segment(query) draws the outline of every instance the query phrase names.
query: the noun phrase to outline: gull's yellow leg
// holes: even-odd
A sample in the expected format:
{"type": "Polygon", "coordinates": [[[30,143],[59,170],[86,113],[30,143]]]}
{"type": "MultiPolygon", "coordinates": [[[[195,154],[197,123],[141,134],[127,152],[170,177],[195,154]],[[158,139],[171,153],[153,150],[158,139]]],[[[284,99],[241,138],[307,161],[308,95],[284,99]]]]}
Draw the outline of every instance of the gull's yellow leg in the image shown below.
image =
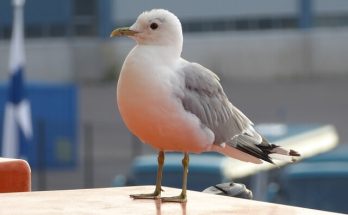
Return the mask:
{"type": "Polygon", "coordinates": [[[187,180],[189,161],[189,155],[188,153],[184,153],[184,157],[182,161],[183,169],[182,189],[182,191],[180,195],[171,197],[164,197],[160,199],[164,202],[186,202],[187,200],[186,189],[187,191],[187,180]]]}
{"type": "Polygon", "coordinates": [[[145,194],[135,194],[129,196],[135,199],[156,199],[160,198],[161,194],[161,185],[163,166],[165,157],[164,152],[165,151],[159,151],[158,156],[158,166],[156,182],[156,187],[154,192],[153,193],[145,194]]]}

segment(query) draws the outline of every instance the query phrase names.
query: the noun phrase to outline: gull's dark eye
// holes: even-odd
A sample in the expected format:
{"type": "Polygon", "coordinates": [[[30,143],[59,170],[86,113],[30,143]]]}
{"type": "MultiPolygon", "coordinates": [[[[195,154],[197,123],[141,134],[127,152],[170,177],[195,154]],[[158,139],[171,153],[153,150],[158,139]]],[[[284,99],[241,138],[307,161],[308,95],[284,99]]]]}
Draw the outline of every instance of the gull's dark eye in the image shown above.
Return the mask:
{"type": "Polygon", "coordinates": [[[151,23],[150,27],[153,31],[154,30],[158,28],[158,24],[156,23],[151,23]]]}

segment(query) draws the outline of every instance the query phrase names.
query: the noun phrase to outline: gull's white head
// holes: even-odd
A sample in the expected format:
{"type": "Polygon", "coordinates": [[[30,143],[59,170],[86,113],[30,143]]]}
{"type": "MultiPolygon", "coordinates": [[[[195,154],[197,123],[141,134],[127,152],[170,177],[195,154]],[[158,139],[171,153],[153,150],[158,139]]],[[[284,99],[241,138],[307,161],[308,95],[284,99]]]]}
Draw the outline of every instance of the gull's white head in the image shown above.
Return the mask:
{"type": "Polygon", "coordinates": [[[141,13],[134,24],[128,28],[122,28],[116,29],[111,33],[110,37],[117,36],[128,36],[134,39],[140,45],[168,46],[179,48],[181,53],[183,40],[182,29],[181,24],[178,18],[172,13],[167,10],[161,9],[155,9],[141,13]]]}

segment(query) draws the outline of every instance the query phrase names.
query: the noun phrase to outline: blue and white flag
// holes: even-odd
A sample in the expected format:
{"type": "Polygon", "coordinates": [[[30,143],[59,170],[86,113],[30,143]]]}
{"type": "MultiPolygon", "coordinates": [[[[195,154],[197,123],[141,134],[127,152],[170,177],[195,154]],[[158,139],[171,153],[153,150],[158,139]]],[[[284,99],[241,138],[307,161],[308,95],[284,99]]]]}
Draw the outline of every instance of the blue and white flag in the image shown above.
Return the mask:
{"type": "Polygon", "coordinates": [[[23,23],[23,8],[25,0],[13,0],[14,12],[14,20],[12,36],[10,47],[10,58],[9,62],[10,80],[8,92],[8,99],[5,108],[5,112],[3,129],[2,152],[2,157],[10,157],[14,158],[19,157],[20,139],[20,135],[23,134],[26,141],[30,140],[32,136],[32,124],[31,119],[30,104],[26,96],[24,82],[24,73],[25,59],[23,23]]]}

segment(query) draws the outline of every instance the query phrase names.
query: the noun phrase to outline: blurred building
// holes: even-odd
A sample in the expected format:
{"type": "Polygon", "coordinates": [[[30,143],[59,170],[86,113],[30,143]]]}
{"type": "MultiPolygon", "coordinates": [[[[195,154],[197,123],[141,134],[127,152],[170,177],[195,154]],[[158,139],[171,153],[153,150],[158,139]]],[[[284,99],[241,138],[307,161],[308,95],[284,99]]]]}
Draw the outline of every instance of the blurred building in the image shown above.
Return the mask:
{"type": "MultiPolygon", "coordinates": [[[[231,79],[251,81],[307,78],[348,77],[348,66],[347,62],[348,50],[348,0],[225,0],[213,1],[209,0],[189,1],[185,0],[169,1],[156,0],[138,1],[106,0],[26,0],[25,8],[26,60],[26,78],[30,84],[29,97],[32,102],[35,134],[35,144],[40,144],[45,141],[49,142],[46,154],[48,165],[62,167],[75,165],[78,158],[77,146],[79,126],[87,121],[91,123],[98,122],[114,122],[114,88],[98,92],[85,90],[85,98],[81,98],[79,93],[80,85],[110,81],[114,82],[124,59],[134,44],[132,40],[117,38],[109,39],[110,32],[116,27],[131,25],[142,11],[154,8],[165,8],[175,13],[181,20],[185,34],[183,56],[189,60],[198,62],[216,72],[225,80],[231,79]],[[82,103],[78,100],[92,100],[82,103]]],[[[8,67],[9,47],[12,25],[12,11],[11,0],[0,0],[0,105],[6,101],[6,91],[5,84],[8,79],[8,67]]],[[[108,125],[100,128],[96,143],[107,145],[124,135],[120,143],[128,141],[125,130],[108,125]]],[[[100,158],[110,159],[115,157],[114,152],[107,147],[99,147],[100,158]]],[[[105,168],[105,162],[100,162],[101,175],[113,174],[115,161],[105,168]]],[[[125,158],[127,154],[120,150],[118,157],[122,157],[123,164],[131,162],[125,158]]],[[[259,114],[270,120],[273,112],[259,114]]],[[[31,152],[35,158],[40,150],[31,152]]],[[[116,116],[118,125],[122,124],[120,118],[116,116]]],[[[326,111],[320,112],[322,116],[327,116],[326,111]]],[[[346,125],[343,117],[341,124],[346,125]]]]}
{"type": "MultiPolygon", "coordinates": [[[[307,15],[313,15],[313,20],[309,27],[316,27],[327,26],[331,27],[348,26],[348,2],[343,0],[333,0],[329,1],[321,0],[266,0],[261,2],[254,0],[239,0],[212,2],[208,0],[200,1],[198,6],[196,1],[187,1],[165,2],[158,0],[154,0],[135,4],[131,1],[109,0],[105,1],[89,0],[28,0],[26,6],[26,33],[28,38],[65,37],[94,36],[107,37],[111,28],[117,26],[131,25],[134,20],[142,11],[154,8],[165,8],[170,10],[180,17],[185,32],[228,31],[283,29],[296,28],[300,27],[307,15]],[[300,14],[302,13],[312,13],[310,14],[300,14]]],[[[11,1],[0,1],[0,12],[2,16],[0,20],[0,39],[7,39],[10,37],[12,16],[11,1]]]]}
{"type": "MultiPolygon", "coordinates": [[[[129,41],[119,45],[120,40],[111,42],[108,38],[109,32],[115,27],[131,25],[142,11],[154,8],[166,8],[175,13],[182,21],[184,32],[189,35],[185,41],[184,55],[205,65],[220,74],[229,76],[225,71],[230,69],[233,62],[233,78],[248,78],[257,71],[259,78],[270,78],[304,74],[319,70],[321,74],[326,73],[330,65],[338,65],[335,74],[341,75],[347,73],[348,67],[341,64],[342,54],[348,54],[347,45],[341,45],[347,39],[348,15],[348,2],[344,0],[266,0],[262,1],[252,0],[225,0],[214,2],[208,0],[198,1],[185,1],[165,2],[158,0],[134,3],[133,1],[107,0],[103,1],[91,0],[27,0],[25,8],[25,18],[27,42],[28,64],[28,76],[30,80],[38,80],[58,82],[86,82],[104,80],[112,77],[112,71],[119,67],[126,52],[133,43],[129,41]],[[218,59],[212,59],[210,55],[200,54],[196,57],[196,52],[201,53],[204,49],[198,47],[204,44],[212,44],[222,53],[236,60],[231,60],[218,55],[218,59]],[[326,51],[329,46],[328,56],[340,55],[324,65],[320,64],[322,58],[327,60],[326,55],[319,50],[326,51]],[[257,57],[264,53],[264,57],[254,61],[254,66],[242,59],[257,57]],[[310,33],[303,33],[302,29],[312,29],[310,33]],[[334,47],[333,53],[330,53],[330,47],[334,47]],[[215,65],[223,65],[220,69],[215,65]],[[316,49],[314,55],[311,49],[316,49]],[[283,71],[280,75],[279,70],[283,71]]],[[[0,71],[6,71],[7,65],[8,41],[10,37],[12,18],[11,0],[0,1],[0,50],[3,57],[0,58],[0,71]]],[[[2,72],[0,76],[0,80],[6,80],[6,73],[2,72]]],[[[215,54],[208,45],[210,52],[215,54]]]]}
{"type": "MultiPolygon", "coordinates": [[[[97,26],[99,26],[98,21],[99,20],[98,13],[99,15],[98,8],[99,1],[94,0],[90,1],[72,0],[27,0],[25,6],[25,13],[26,35],[29,38],[45,38],[50,37],[54,38],[58,37],[81,36],[95,36],[98,31],[97,26]]],[[[12,9],[11,0],[0,1],[0,11],[2,15],[1,24],[1,38],[9,38],[11,33],[12,15],[12,9]]]]}

